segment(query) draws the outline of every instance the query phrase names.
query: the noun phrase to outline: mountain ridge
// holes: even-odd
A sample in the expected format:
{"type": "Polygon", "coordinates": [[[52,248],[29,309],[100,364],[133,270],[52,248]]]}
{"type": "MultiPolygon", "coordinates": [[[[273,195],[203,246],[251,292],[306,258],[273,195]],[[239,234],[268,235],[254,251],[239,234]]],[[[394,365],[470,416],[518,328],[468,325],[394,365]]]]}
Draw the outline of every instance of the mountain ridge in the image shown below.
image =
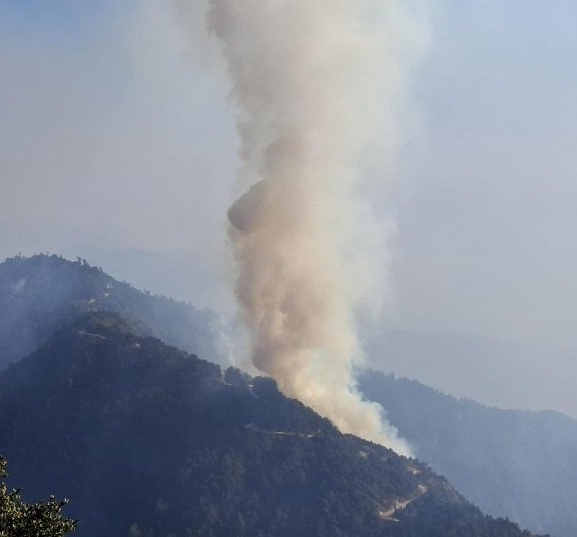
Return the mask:
{"type": "Polygon", "coordinates": [[[361,391],[368,399],[379,403],[387,409],[388,419],[411,444],[417,457],[429,464],[437,472],[445,476],[469,499],[493,516],[510,517],[536,532],[550,533],[560,537],[573,537],[577,529],[577,514],[574,507],[577,503],[577,461],[575,457],[577,446],[577,420],[556,411],[506,410],[487,406],[469,399],[458,399],[410,379],[398,378],[391,374],[369,371],[362,375],[360,382],[361,391]]]}
{"type": "Polygon", "coordinates": [[[405,459],[382,447],[338,432],[331,424],[300,403],[282,396],[270,378],[251,378],[233,369],[224,372],[217,366],[152,338],[132,335],[129,325],[117,314],[91,312],[58,331],[47,343],[0,374],[0,441],[27,493],[42,496],[46,486],[59,495],[72,497],[69,514],[80,519],[79,537],[142,535],[257,536],[346,536],[437,537],[455,535],[498,537],[530,536],[508,521],[488,519],[450,486],[417,460],[405,459]]]}
{"type": "Polygon", "coordinates": [[[57,255],[38,254],[28,258],[20,256],[9,258],[0,264],[0,369],[30,353],[47,340],[57,329],[84,313],[92,311],[105,310],[119,313],[133,323],[133,330],[152,335],[190,352],[197,352],[216,362],[217,352],[213,329],[217,322],[217,315],[170,298],[139,291],[126,282],[120,282],[103,272],[100,268],[91,266],[82,258],[72,262],[57,255]]]}

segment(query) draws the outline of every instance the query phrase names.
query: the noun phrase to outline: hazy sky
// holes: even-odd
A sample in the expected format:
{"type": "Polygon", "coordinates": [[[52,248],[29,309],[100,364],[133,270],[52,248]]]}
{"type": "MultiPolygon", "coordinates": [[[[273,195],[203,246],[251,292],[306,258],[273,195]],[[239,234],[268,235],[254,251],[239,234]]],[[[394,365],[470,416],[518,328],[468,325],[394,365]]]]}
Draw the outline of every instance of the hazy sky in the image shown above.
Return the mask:
{"type": "Polygon", "coordinates": [[[398,183],[406,186],[406,197],[397,209],[398,229],[396,250],[398,255],[398,295],[400,320],[429,329],[485,333],[505,338],[575,344],[577,340],[576,322],[577,254],[575,247],[577,186],[577,155],[572,148],[577,132],[577,66],[573,60],[577,51],[577,4],[570,1],[544,2],[533,0],[521,2],[499,0],[476,2],[448,2],[432,21],[433,35],[428,60],[423,63],[414,98],[422,113],[422,131],[419,140],[409,146],[403,160],[404,172],[398,183]]]}
{"type": "MultiPolygon", "coordinates": [[[[487,0],[474,2],[430,1],[428,49],[408,90],[407,107],[399,112],[405,138],[395,166],[381,179],[390,186],[376,189],[375,211],[396,225],[391,246],[393,269],[387,326],[412,330],[477,334],[495,338],[577,349],[577,261],[574,237],[577,232],[577,152],[572,148],[577,137],[577,3],[570,0],[487,0]]],[[[194,268],[194,280],[182,295],[197,289],[202,305],[224,306],[228,299],[225,236],[226,209],[236,193],[234,180],[237,142],[214,49],[204,39],[184,39],[176,11],[161,1],[0,0],[0,255],[72,247],[180,252],[194,268]]],[[[188,14],[202,22],[203,2],[199,1],[188,14]]],[[[378,182],[384,171],[369,171],[378,182]]]]}

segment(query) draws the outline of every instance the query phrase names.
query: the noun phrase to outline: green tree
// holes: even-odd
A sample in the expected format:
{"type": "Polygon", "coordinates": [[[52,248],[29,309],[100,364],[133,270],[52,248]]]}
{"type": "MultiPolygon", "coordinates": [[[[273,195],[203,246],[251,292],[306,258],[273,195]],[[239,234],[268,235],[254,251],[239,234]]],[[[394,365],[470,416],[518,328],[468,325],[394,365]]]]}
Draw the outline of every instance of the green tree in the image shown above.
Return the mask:
{"type": "Polygon", "coordinates": [[[33,504],[27,504],[23,502],[18,490],[9,490],[4,480],[8,475],[6,469],[7,462],[5,458],[0,457],[0,497],[0,537],[61,537],[75,530],[76,522],[65,518],[61,512],[67,501],[57,501],[53,496],[46,502],[40,502],[33,504]]]}

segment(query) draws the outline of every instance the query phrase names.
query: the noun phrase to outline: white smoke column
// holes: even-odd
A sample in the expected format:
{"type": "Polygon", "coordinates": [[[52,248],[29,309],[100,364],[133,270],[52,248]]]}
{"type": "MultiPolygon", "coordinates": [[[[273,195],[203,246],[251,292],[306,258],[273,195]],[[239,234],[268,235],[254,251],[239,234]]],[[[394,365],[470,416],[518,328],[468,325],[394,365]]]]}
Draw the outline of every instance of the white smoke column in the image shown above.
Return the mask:
{"type": "Polygon", "coordinates": [[[249,331],[253,364],[276,379],[282,392],[299,399],[333,421],[339,429],[388,446],[406,455],[409,448],[386,421],[379,406],[362,400],[356,389],[353,371],[362,356],[355,326],[355,312],[381,293],[376,284],[383,272],[378,226],[373,225],[358,192],[360,178],[359,167],[376,140],[385,152],[391,151],[394,134],[394,102],[403,78],[395,57],[396,38],[387,20],[403,23],[396,3],[370,0],[210,0],[208,27],[221,40],[233,87],[232,95],[238,110],[238,127],[241,139],[240,183],[248,190],[229,209],[230,235],[238,268],[236,292],[249,331]]]}

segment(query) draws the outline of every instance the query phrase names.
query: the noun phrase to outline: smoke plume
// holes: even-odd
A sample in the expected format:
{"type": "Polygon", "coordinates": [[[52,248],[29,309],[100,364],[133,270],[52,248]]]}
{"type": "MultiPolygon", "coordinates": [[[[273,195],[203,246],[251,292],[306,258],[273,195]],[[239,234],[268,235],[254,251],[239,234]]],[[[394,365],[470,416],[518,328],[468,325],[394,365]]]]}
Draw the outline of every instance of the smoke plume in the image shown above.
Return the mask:
{"type": "Polygon", "coordinates": [[[370,0],[210,0],[207,26],[220,40],[229,71],[241,143],[239,181],[246,190],[229,210],[230,236],[238,271],[236,293],[250,335],[253,364],[276,379],[283,392],[300,400],[333,421],[339,429],[391,447],[401,453],[409,454],[408,446],[384,418],[381,406],[364,401],[355,388],[354,368],[363,358],[354,321],[358,310],[383,293],[378,284],[384,272],[381,230],[372,220],[358,192],[364,160],[375,153],[375,141],[383,154],[391,151],[395,137],[394,110],[402,80],[398,53],[401,12],[396,3],[370,0]]]}

